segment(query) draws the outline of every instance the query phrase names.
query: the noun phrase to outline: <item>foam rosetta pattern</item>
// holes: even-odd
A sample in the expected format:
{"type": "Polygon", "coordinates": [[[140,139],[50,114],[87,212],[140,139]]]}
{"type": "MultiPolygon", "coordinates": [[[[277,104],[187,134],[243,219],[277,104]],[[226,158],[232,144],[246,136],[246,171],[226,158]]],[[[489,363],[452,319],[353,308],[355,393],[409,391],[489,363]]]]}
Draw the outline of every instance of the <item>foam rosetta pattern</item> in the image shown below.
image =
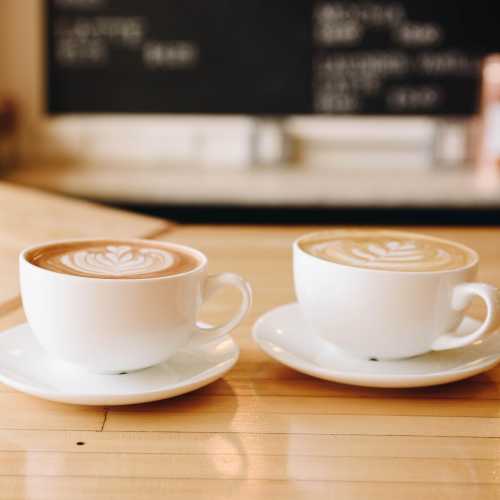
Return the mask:
{"type": "Polygon", "coordinates": [[[72,270],[79,274],[99,276],[112,276],[116,277],[149,274],[165,271],[175,265],[176,261],[176,256],[165,250],[157,248],[133,248],[129,246],[114,246],[108,245],[102,249],[84,250],[80,250],[64,254],[59,257],[61,264],[68,269],[72,270]]]}
{"type": "Polygon", "coordinates": [[[434,241],[397,239],[391,238],[373,238],[371,239],[342,239],[316,243],[309,247],[309,252],[318,257],[342,264],[358,267],[386,270],[415,271],[434,271],[458,268],[466,264],[467,258],[464,252],[455,247],[434,241]]]}

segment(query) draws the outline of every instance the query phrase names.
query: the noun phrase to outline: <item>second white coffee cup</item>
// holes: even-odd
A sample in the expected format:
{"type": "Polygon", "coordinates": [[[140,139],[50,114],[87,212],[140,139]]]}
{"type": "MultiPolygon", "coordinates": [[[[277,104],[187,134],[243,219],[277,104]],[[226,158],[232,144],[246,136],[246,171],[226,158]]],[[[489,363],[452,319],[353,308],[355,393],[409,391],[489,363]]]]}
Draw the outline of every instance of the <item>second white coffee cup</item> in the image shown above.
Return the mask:
{"type": "MultiPolygon", "coordinates": [[[[427,272],[408,272],[354,267],[325,260],[307,252],[299,245],[303,240],[318,238],[335,239],[336,235],[346,235],[344,230],[305,235],[293,244],[295,289],[303,316],[310,328],[305,334],[315,334],[352,355],[366,359],[394,359],[411,357],[435,350],[442,350],[462,347],[472,343],[496,329],[498,321],[497,289],[491,285],[474,282],[478,269],[479,256],[473,249],[446,240],[432,239],[457,247],[469,256],[468,264],[456,269],[427,272]],[[455,333],[464,316],[464,312],[474,296],[480,297],[486,305],[486,318],[478,329],[465,337],[459,336],[455,333]]],[[[403,238],[422,237],[410,233],[398,232],[403,238]]]]}

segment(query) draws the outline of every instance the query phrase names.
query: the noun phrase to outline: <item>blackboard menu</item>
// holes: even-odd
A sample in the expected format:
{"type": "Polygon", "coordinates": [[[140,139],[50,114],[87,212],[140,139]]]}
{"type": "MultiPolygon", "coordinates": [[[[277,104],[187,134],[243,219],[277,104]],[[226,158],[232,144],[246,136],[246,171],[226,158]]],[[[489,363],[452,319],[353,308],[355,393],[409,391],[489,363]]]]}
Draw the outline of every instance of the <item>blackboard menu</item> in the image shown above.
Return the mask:
{"type": "Polygon", "coordinates": [[[500,34],[489,1],[462,2],[447,0],[379,0],[375,1],[309,0],[47,0],[48,111],[52,113],[234,113],[275,115],[288,114],[357,114],[470,115],[477,106],[480,61],[485,54],[500,51],[500,34]]]}

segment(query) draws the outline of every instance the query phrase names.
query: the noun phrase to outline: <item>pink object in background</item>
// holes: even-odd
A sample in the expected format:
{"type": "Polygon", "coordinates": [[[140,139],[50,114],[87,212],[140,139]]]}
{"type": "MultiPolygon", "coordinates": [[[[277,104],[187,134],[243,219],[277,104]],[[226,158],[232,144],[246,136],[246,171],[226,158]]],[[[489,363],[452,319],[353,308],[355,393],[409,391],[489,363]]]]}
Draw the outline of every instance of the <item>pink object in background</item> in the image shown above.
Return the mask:
{"type": "Polygon", "coordinates": [[[500,162],[500,54],[494,54],[486,58],[483,63],[479,130],[477,158],[478,177],[481,185],[488,186],[498,182],[500,162]]]}

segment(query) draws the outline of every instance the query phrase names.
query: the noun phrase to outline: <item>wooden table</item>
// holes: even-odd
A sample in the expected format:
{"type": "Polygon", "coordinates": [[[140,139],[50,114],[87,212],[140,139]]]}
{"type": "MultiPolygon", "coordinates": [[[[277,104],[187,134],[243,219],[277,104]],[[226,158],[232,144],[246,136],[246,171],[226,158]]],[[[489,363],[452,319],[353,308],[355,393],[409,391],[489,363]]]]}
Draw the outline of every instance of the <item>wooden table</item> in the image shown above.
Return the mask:
{"type": "MultiPolygon", "coordinates": [[[[293,300],[290,245],[295,237],[314,228],[246,227],[173,227],[166,222],[0,185],[0,330],[25,321],[18,299],[15,254],[22,246],[38,240],[77,235],[145,236],[192,244],[208,254],[211,272],[230,270],[245,275],[253,284],[256,299],[252,312],[234,334],[242,350],[239,364],[223,379],[191,394],[153,404],[111,408],[70,406],[42,401],[0,385],[0,499],[30,499],[65,500],[92,499],[115,500],[142,499],[337,499],[500,499],[500,368],[462,382],[441,387],[406,390],[382,390],[353,387],[322,381],[300,374],[267,358],[251,340],[250,328],[258,316],[273,307],[293,300]]],[[[434,228],[425,232],[452,238],[475,247],[483,257],[480,278],[500,285],[500,229],[466,229],[434,228]]],[[[220,295],[203,310],[203,319],[217,321],[228,315],[238,298],[229,291],[220,295]]],[[[481,307],[475,305],[473,313],[481,315],[481,307]]]]}

